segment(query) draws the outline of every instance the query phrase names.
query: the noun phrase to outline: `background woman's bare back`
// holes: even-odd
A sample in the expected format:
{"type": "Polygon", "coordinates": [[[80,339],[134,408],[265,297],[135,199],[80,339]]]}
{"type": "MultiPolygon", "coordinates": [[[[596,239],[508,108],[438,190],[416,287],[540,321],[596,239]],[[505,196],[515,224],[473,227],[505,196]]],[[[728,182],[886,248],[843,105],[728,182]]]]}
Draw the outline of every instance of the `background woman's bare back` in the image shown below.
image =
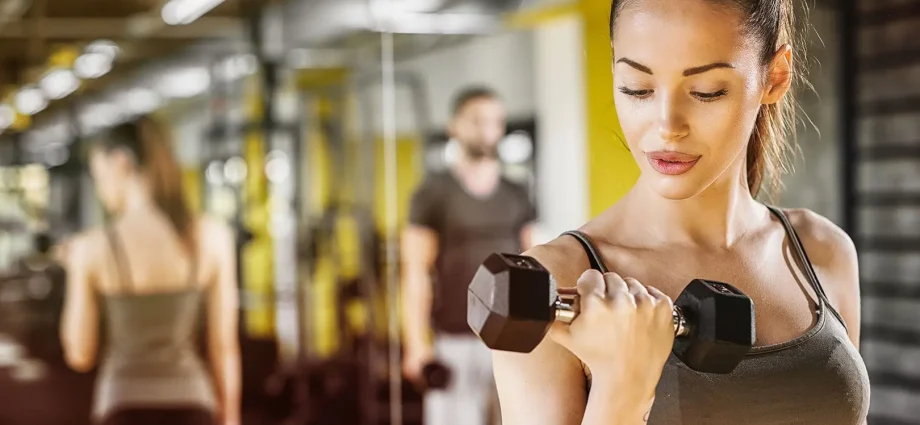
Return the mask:
{"type": "Polygon", "coordinates": [[[116,258],[104,229],[95,230],[92,236],[91,248],[100,252],[92,257],[102,260],[95,265],[97,290],[105,294],[128,292],[137,294],[177,292],[196,288],[203,289],[216,280],[218,263],[213,253],[222,252],[212,246],[215,234],[222,225],[210,218],[199,218],[192,227],[195,237],[195,259],[184,249],[181,237],[164,214],[157,211],[141,211],[123,215],[113,226],[117,233],[128,271],[130,282],[123,282],[116,258]],[[193,281],[190,275],[194,266],[196,271],[193,281]]]}

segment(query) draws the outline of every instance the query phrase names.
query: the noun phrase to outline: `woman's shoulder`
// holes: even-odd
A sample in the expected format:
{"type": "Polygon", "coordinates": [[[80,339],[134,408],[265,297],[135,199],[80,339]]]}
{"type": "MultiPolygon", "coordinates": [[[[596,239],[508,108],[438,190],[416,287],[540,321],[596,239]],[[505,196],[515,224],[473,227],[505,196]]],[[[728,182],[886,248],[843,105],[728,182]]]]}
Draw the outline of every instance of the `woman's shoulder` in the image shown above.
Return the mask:
{"type": "Polygon", "coordinates": [[[784,211],[800,240],[803,248],[825,291],[828,295],[831,304],[840,312],[844,319],[851,327],[850,332],[858,331],[860,296],[859,269],[855,244],[849,235],[831,220],[808,209],[800,208],[798,209],[785,209],[784,211]]]}
{"type": "Polygon", "coordinates": [[[826,217],[806,208],[783,209],[800,240],[805,250],[814,266],[826,269],[845,268],[855,264],[857,255],[855,245],[852,239],[842,228],[826,217]]]}
{"type": "Polygon", "coordinates": [[[201,214],[195,218],[195,228],[198,236],[202,244],[207,245],[214,243],[233,243],[235,230],[224,219],[206,214],[201,214]]]}
{"type": "Polygon", "coordinates": [[[591,267],[589,260],[584,248],[577,239],[569,235],[562,235],[543,244],[536,245],[524,253],[524,255],[533,257],[551,273],[560,286],[567,287],[575,286],[578,278],[591,267]]]}

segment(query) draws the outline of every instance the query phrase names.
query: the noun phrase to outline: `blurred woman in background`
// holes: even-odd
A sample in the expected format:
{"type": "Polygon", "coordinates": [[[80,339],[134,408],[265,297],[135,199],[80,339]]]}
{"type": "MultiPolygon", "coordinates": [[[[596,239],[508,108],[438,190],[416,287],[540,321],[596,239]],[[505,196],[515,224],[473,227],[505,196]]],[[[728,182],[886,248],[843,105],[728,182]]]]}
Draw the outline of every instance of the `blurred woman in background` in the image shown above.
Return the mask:
{"type": "Polygon", "coordinates": [[[67,363],[76,371],[89,371],[98,363],[100,311],[104,313],[106,336],[94,395],[93,418],[97,424],[161,423],[166,424],[239,424],[241,383],[238,332],[238,294],[233,234],[229,227],[216,220],[195,217],[186,203],[179,166],[170,149],[166,129],[146,117],[116,127],[90,147],[90,169],[99,198],[112,219],[107,225],[75,236],[67,246],[68,285],[62,321],[61,337],[67,363]],[[205,363],[195,351],[201,302],[206,300],[208,349],[213,374],[209,375],[205,363]]]}

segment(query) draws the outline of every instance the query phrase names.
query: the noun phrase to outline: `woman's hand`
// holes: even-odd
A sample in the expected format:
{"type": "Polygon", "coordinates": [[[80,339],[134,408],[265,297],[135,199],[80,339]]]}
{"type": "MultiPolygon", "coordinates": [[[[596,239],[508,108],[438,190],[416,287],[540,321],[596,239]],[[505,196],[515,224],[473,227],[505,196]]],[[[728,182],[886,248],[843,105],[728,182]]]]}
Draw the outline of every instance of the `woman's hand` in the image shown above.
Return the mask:
{"type": "Polygon", "coordinates": [[[614,273],[602,274],[595,270],[588,270],[578,279],[577,288],[580,299],[580,313],[569,326],[556,324],[550,334],[555,341],[568,349],[590,368],[595,382],[600,380],[620,386],[627,392],[642,397],[637,402],[651,400],[674,341],[674,332],[672,315],[673,303],[669,298],[656,289],[645,286],[631,278],[624,279],[614,273]]]}

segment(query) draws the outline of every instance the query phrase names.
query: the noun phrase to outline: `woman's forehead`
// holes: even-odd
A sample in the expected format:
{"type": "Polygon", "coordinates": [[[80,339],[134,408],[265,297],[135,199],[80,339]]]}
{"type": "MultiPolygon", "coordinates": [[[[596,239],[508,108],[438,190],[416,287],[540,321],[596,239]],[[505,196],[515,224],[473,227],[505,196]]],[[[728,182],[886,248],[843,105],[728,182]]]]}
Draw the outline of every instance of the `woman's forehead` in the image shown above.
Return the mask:
{"type": "Polygon", "coordinates": [[[733,8],[702,0],[637,0],[623,10],[617,18],[612,41],[615,60],[625,58],[644,65],[653,71],[657,69],[662,72],[680,71],[713,63],[728,63],[740,70],[757,63],[758,48],[746,34],[739,15],[733,8]]]}

